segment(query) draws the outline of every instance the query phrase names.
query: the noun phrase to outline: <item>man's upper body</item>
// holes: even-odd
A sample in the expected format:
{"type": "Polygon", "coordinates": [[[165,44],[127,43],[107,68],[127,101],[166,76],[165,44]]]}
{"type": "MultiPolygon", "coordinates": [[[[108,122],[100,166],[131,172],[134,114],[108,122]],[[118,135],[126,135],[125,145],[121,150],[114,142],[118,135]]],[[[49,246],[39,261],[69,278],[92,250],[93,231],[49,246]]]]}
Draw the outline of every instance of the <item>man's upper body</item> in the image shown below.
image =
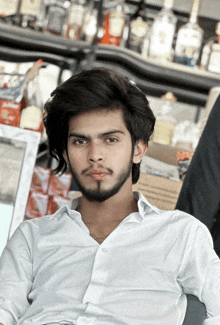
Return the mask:
{"type": "Polygon", "coordinates": [[[206,325],[220,323],[220,261],[213,249],[211,237],[205,226],[191,216],[179,211],[161,211],[151,206],[142,196],[135,197],[132,191],[132,184],[138,181],[141,159],[146,153],[148,141],[153,131],[155,120],[145,95],[129,80],[111,71],[95,69],[72,77],[54,91],[51,99],[45,106],[44,124],[47,130],[50,152],[58,161],[57,171],[63,172],[67,167],[72,174],[82,194],[80,202],[69,209],[64,207],[52,216],[23,222],[8,243],[2,255],[0,269],[0,322],[6,325],[38,325],[58,323],[82,325],[179,325],[183,323],[186,307],[186,293],[194,294],[206,304],[208,318],[206,325]]]}
{"type": "Polygon", "coordinates": [[[208,318],[204,324],[220,324],[220,262],[212,247],[212,239],[206,227],[194,217],[179,211],[161,211],[153,206],[139,193],[135,192],[134,196],[138,203],[138,212],[133,212],[125,218],[121,222],[101,244],[91,236],[88,228],[83,221],[81,215],[78,211],[79,201],[75,199],[71,208],[63,207],[52,216],[26,221],[21,224],[14,234],[3,253],[0,266],[0,308],[1,322],[5,325],[21,324],[25,325],[46,324],[72,324],[83,325],[87,324],[106,325],[148,325],[180,325],[183,321],[186,309],[186,294],[194,294],[206,305],[208,318]]]}

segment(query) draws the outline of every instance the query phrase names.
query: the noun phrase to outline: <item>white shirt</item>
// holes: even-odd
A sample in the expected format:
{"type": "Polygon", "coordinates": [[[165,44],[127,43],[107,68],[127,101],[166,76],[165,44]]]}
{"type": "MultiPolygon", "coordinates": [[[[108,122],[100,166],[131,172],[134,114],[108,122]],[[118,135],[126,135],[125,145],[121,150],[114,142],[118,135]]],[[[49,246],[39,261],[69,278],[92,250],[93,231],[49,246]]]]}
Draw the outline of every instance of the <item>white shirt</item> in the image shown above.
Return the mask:
{"type": "MultiPolygon", "coordinates": [[[[82,221],[80,213],[67,207],[63,207],[53,215],[26,221],[20,224],[8,243],[2,255],[0,267],[0,321],[5,325],[21,324],[26,325],[56,324],[99,325],[182,325],[186,309],[186,293],[196,295],[206,306],[209,317],[204,324],[209,325],[220,324],[220,261],[213,249],[211,236],[205,225],[192,216],[179,211],[161,211],[151,205],[141,194],[135,193],[138,203],[139,212],[133,213],[126,217],[110,235],[100,244],[89,235],[89,230],[82,221]]],[[[73,201],[73,208],[77,207],[77,202],[73,201]]]]}

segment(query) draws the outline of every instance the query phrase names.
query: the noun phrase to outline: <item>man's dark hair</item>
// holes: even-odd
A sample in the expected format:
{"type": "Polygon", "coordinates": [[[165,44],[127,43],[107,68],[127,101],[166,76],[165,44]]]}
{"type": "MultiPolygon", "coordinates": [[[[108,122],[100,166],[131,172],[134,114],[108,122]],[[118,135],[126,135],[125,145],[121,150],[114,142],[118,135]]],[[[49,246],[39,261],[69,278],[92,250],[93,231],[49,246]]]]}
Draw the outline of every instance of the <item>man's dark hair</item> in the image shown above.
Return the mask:
{"type": "MultiPolygon", "coordinates": [[[[76,74],[57,87],[51,94],[51,98],[46,103],[44,107],[45,113],[43,120],[48,137],[49,149],[51,156],[57,159],[58,165],[54,172],[64,173],[67,169],[67,165],[63,157],[63,153],[67,150],[67,146],[69,122],[71,118],[81,113],[104,108],[112,109],[121,108],[126,126],[131,135],[133,149],[136,142],[140,140],[147,144],[153,131],[155,122],[155,118],[144,93],[132,82],[128,78],[117,73],[109,69],[100,68],[96,68],[76,74]]],[[[140,173],[140,164],[133,164],[132,169],[132,183],[134,184],[138,181],[140,173]]]]}

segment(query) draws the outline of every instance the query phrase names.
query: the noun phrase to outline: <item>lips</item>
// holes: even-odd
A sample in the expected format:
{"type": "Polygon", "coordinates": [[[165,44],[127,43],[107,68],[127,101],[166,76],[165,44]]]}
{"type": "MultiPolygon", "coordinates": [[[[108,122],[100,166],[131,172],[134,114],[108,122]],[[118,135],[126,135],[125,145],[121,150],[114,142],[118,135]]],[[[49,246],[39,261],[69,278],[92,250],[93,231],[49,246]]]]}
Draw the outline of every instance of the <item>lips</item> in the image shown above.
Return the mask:
{"type": "Polygon", "coordinates": [[[89,175],[90,177],[94,179],[99,180],[103,179],[107,174],[105,173],[93,173],[89,175]]]}
{"type": "Polygon", "coordinates": [[[105,171],[101,170],[90,170],[92,171],[88,171],[90,172],[85,175],[89,176],[94,179],[102,179],[106,176],[110,174],[109,173],[105,171]]]}

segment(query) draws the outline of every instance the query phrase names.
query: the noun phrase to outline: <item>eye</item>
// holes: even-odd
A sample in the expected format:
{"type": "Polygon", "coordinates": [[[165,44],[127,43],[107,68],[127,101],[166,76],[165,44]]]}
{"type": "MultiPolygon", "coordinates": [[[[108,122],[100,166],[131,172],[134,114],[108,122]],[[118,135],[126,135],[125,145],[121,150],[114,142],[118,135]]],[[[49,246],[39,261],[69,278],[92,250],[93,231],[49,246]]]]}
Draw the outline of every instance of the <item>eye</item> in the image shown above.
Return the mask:
{"type": "Polygon", "coordinates": [[[106,143],[107,142],[111,143],[118,142],[118,139],[114,137],[110,137],[106,139],[106,143]]]}
{"type": "Polygon", "coordinates": [[[76,145],[82,145],[86,143],[86,140],[84,139],[77,139],[73,141],[73,144],[76,145]]]}

